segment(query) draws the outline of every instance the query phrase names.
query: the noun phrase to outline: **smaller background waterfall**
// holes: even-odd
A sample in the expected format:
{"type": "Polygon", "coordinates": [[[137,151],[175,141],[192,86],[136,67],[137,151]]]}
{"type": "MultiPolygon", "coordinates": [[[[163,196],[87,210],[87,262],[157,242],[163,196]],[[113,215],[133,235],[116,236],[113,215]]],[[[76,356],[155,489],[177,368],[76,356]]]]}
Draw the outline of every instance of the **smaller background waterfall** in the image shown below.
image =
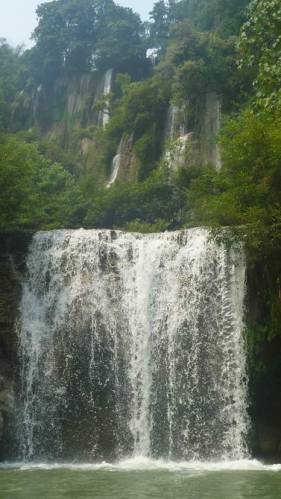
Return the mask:
{"type": "Polygon", "coordinates": [[[185,131],[185,127],[184,127],[183,123],[181,123],[180,111],[178,107],[172,104],[171,103],[168,109],[168,112],[165,136],[166,134],[166,140],[174,140],[180,136],[184,135],[185,131]]]}
{"type": "Polygon", "coordinates": [[[114,157],[112,161],[112,169],[111,173],[110,178],[106,186],[108,188],[113,184],[114,184],[117,178],[121,162],[121,155],[122,141],[119,145],[117,153],[114,157]]]}
{"type": "Polygon", "coordinates": [[[134,166],[134,160],[133,147],[134,135],[133,133],[129,135],[125,134],[121,137],[117,152],[112,161],[111,168],[110,176],[108,181],[105,187],[110,188],[114,184],[117,178],[122,180],[131,181],[135,180],[136,172],[134,166]]]}
{"type": "Polygon", "coordinates": [[[241,249],[229,250],[211,241],[207,230],[194,229],[180,232],[145,235],[106,231],[67,230],[38,233],[34,236],[28,259],[28,276],[23,288],[19,334],[21,362],[22,404],[19,425],[22,458],[26,460],[72,460],[89,461],[114,460],[130,456],[140,456],[178,460],[194,460],[239,459],[246,455],[247,413],[247,385],[243,336],[243,308],[245,277],[244,257],[241,249]]]}
{"type": "MultiPolygon", "coordinates": [[[[102,97],[106,97],[110,94],[112,86],[113,73],[113,69],[108,69],[105,73],[102,84],[102,97]]],[[[105,108],[99,111],[98,120],[98,125],[104,128],[108,123],[110,118],[109,113],[108,107],[106,105],[105,108]]]]}

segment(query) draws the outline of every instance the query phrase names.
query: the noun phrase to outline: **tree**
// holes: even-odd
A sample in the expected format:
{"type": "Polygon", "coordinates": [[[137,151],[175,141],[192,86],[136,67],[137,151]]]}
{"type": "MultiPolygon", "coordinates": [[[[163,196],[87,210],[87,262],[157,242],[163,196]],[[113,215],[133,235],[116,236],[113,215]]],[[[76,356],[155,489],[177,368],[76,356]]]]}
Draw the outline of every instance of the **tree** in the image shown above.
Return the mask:
{"type": "Polygon", "coordinates": [[[95,69],[107,69],[111,67],[122,71],[126,65],[129,70],[131,66],[138,67],[145,58],[145,47],[143,43],[143,27],[139,17],[130,9],[115,5],[114,0],[58,0],[41,4],[37,10],[39,21],[33,35],[36,44],[29,54],[34,73],[39,81],[50,83],[58,76],[65,73],[74,73],[79,74],[95,69]]]}
{"type": "Polygon", "coordinates": [[[168,184],[162,172],[159,170],[152,173],[145,181],[131,184],[123,184],[115,185],[110,189],[101,190],[92,200],[88,207],[87,215],[85,221],[86,226],[101,228],[121,228],[141,226],[143,230],[148,231],[153,227],[168,228],[175,226],[177,214],[182,201],[176,196],[172,185],[168,184]]]}
{"type": "Polygon", "coordinates": [[[57,228],[79,224],[80,194],[74,178],[57,163],[52,163],[40,155],[35,145],[25,143],[14,135],[1,134],[0,139],[0,183],[1,187],[0,206],[0,230],[9,230],[17,228],[57,228]]]}
{"type": "MultiPolygon", "coordinates": [[[[214,91],[224,96],[224,102],[231,103],[234,98],[239,94],[239,88],[240,82],[237,77],[235,37],[222,38],[218,33],[214,32],[199,31],[191,24],[189,20],[185,20],[174,25],[171,31],[171,36],[169,45],[167,49],[163,64],[169,64],[173,70],[173,95],[179,106],[186,106],[189,102],[193,103],[201,99],[207,92],[214,91]]],[[[161,64],[158,69],[161,70],[161,64]]]]}
{"type": "Polygon", "coordinates": [[[144,28],[139,16],[133,12],[131,8],[126,8],[113,4],[106,14],[104,31],[98,39],[95,49],[95,63],[99,69],[105,70],[111,67],[120,72],[133,74],[136,77],[140,77],[147,73],[146,48],[146,43],[144,37],[144,28]]]}
{"type": "Polygon", "coordinates": [[[253,0],[250,5],[248,15],[248,20],[242,27],[239,44],[240,58],[240,68],[244,69],[248,66],[252,67],[256,74],[254,82],[254,87],[258,105],[263,108],[273,111],[280,108],[281,102],[281,5],[279,0],[253,0]]]}
{"type": "Polygon", "coordinates": [[[170,5],[164,0],[158,0],[154,5],[153,9],[150,13],[149,33],[150,41],[150,46],[157,49],[161,52],[166,48],[168,42],[169,36],[169,32],[171,24],[170,11],[170,5]]]}
{"type": "Polygon", "coordinates": [[[246,241],[248,246],[256,256],[260,254],[265,255],[277,253],[281,250],[281,148],[281,114],[264,113],[260,115],[255,115],[250,108],[229,120],[222,135],[223,157],[224,164],[222,170],[217,173],[211,168],[207,168],[192,182],[192,186],[187,192],[187,206],[192,212],[192,224],[200,224],[215,226],[232,226],[241,234],[246,236],[246,241]]]}
{"type": "Polygon", "coordinates": [[[245,9],[249,2],[249,0],[181,0],[178,2],[174,2],[171,7],[171,16],[177,22],[187,19],[191,20],[195,27],[200,30],[207,31],[215,31],[219,32],[220,36],[225,37],[238,34],[241,25],[245,18],[245,9]]]}
{"type": "Polygon", "coordinates": [[[21,77],[24,69],[23,59],[21,55],[21,47],[14,49],[9,46],[5,39],[0,39],[0,129],[6,129],[11,126],[11,122],[13,109],[13,105],[16,95],[20,88],[21,77]]]}

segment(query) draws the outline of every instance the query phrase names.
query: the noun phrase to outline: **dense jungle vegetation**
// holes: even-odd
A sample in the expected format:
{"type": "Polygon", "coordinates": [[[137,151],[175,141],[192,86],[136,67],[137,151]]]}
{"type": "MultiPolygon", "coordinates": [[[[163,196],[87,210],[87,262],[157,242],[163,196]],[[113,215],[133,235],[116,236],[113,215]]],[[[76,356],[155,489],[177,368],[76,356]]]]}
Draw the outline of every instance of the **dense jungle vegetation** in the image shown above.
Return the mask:
{"type": "Polygon", "coordinates": [[[159,1],[155,3],[148,23],[143,23],[131,9],[118,6],[111,0],[59,0],[39,5],[38,24],[33,34],[34,46],[28,50],[11,48],[2,38],[0,48],[0,179],[2,189],[0,223],[1,231],[18,228],[103,227],[145,231],[168,230],[196,225],[231,226],[236,234],[241,232],[254,256],[276,253],[281,248],[281,167],[281,7],[278,0],[201,0],[159,1]],[[84,74],[104,71],[112,67],[116,74],[114,90],[110,95],[109,111],[111,118],[104,131],[92,126],[75,132],[82,137],[94,137],[96,150],[93,168],[87,167],[75,148],[75,133],[67,147],[60,141],[46,135],[32,118],[32,100],[38,88],[52,89],[56,81],[77,78],[84,74]],[[175,103],[192,119],[194,108],[203,94],[213,89],[222,97],[224,113],[224,126],[219,139],[222,145],[223,167],[218,173],[211,167],[188,163],[171,177],[163,159],[163,128],[169,102],[175,103]],[[134,153],[138,162],[138,178],[131,183],[118,181],[109,189],[105,189],[105,176],[122,135],[134,130],[134,153]],[[153,49],[155,64],[145,54],[153,49]]]}

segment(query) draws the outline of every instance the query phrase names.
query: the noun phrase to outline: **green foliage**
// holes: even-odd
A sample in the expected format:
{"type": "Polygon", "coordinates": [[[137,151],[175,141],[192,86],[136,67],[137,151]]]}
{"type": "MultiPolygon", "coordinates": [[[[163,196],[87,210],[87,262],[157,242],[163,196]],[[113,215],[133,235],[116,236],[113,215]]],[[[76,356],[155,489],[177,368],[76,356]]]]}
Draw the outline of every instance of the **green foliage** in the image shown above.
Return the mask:
{"type": "Polygon", "coordinates": [[[162,120],[167,107],[167,101],[163,97],[159,88],[157,79],[153,78],[143,81],[134,82],[130,84],[126,85],[124,93],[116,108],[115,116],[113,116],[113,126],[116,126],[118,121],[119,129],[128,133],[134,132],[137,138],[139,137],[151,127],[151,124],[162,120]]]}
{"type": "Polygon", "coordinates": [[[236,37],[230,37],[226,39],[220,37],[217,33],[209,32],[200,32],[193,27],[188,20],[176,24],[173,29],[169,46],[165,58],[165,63],[171,65],[174,71],[173,82],[173,91],[174,99],[181,105],[185,105],[190,101],[195,108],[194,101],[202,100],[202,96],[207,92],[214,91],[222,96],[226,104],[239,99],[240,90],[244,84],[243,79],[245,77],[237,72],[236,63],[236,37]]]}
{"type": "Polygon", "coordinates": [[[26,143],[11,135],[2,134],[0,138],[0,182],[1,186],[0,209],[0,230],[9,230],[22,227],[31,228],[58,228],[79,223],[80,194],[72,176],[65,171],[61,165],[48,161],[40,155],[35,145],[26,143]]]}
{"type": "Polygon", "coordinates": [[[147,132],[143,134],[141,138],[135,143],[134,150],[136,157],[139,161],[140,165],[139,170],[139,180],[141,181],[148,177],[150,172],[154,169],[161,154],[162,136],[158,129],[154,124],[147,132]]]}
{"type": "Polygon", "coordinates": [[[154,4],[153,9],[150,13],[149,34],[149,38],[150,46],[157,49],[161,52],[166,48],[169,38],[169,32],[171,23],[170,6],[165,0],[159,0],[154,4]]]}
{"type": "MultiPolygon", "coordinates": [[[[73,153],[67,151],[62,148],[58,143],[58,142],[49,138],[48,139],[44,138],[40,140],[38,137],[36,141],[38,144],[38,151],[48,160],[53,163],[58,163],[63,166],[66,171],[74,175],[79,170],[78,165],[78,161],[76,157],[74,157],[73,153]]],[[[82,134],[82,130],[80,133],[82,134]]]]}
{"type": "Polygon", "coordinates": [[[0,209],[0,224],[1,230],[19,225],[25,225],[30,218],[34,200],[34,196],[32,188],[33,172],[33,166],[36,153],[34,147],[18,142],[13,137],[9,138],[1,135],[0,150],[0,182],[1,186],[0,209]]]}
{"type": "Polygon", "coordinates": [[[50,165],[45,159],[38,164],[38,168],[33,177],[33,190],[36,195],[37,208],[35,204],[35,212],[33,216],[41,228],[48,229],[63,228],[66,226],[74,227],[81,224],[81,217],[84,212],[81,202],[81,198],[79,190],[74,178],[67,173],[60,164],[55,163],[50,165]]]}
{"type": "Polygon", "coordinates": [[[165,122],[168,105],[168,99],[159,83],[157,75],[147,80],[135,82],[130,82],[126,75],[122,75],[121,79],[118,77],[119,90],[119,97],[113,102],[111,119],[103,136],[103,145],[104,149],[103,160],[104,167],[108,169],[108,165],[116,153],[118,145],[123,135],[133,136],[134,147],[133,152],[139,163],[139,179],[143,181],[156,166],[162,151],[162,145],[165,122]]]}
{"type": "Polygon", "coordinates": [[[147,74],[148,68],[148,63],[146,60],[146,43],[144,37],[144,28],[138,15],[134,13],[131,9],[122,7],[117,5],[112,5],[112,9],[109,12],[105,21],[104,28],[99,37],[96,48],[95,56],[95,63],[97,68],[105,70],[111,67],[118,71],[130,73],[136,77],[140,77],[147,74]]]}
{"type": "Polygon", "coordinates": [[[227,38],[233,35],[237,35],[242,24],[246,18],[246,7],[249,3],[249,0],[209,0],[182,0],[178,1],[168,0],[159,0],[155,5],[150,15],[151,21],[149,27],[150,41],[150,46],[155,47],[162,53],[169,43],[171,35],[171,29],[177,28],[180,23],[187,21],[192,24],[194,28],[200,32],[216,32],[221,38],[227,38]]]}
{"type": "Polygon", "coordinates": [[[109,133],[109,130],[106,130],[96,127],[91,137],[86,135],[82,138],[90,140],[89,141],[87,149],[83,154],[80,154],[80,159],[84,167],[80,172],[81,173],[80,180],[83,184],[87,184],[89,186],[94,186],[99,185],[100,186],[105,185],[110,169],[113,157],[115,156],[119,140],[118,136],[114,136],[114,133],[109,133]]]}
{"type": "Polygon", "coordinates": [[[144,222],[139,219],[135,219],[127,224],[123,229],[123,230],[131,232],[146,233],[155,233],[164,232],[164,231],[169,229],[169,222],[165,220],[161,219],[157,219],[154,223],[148,223],[144,222]]]}
{"type": "Polygon", "coordinates": [[[176,226],[178,212],[181,206],[181,201],[172,186],[167,183],[163,173],[159,171],[155,171],[146,181],[133,184],[122,184],[112,186],[110,189],[104,189],[97,193],[94,193],[93,200],[89,205],[87,215],[85,221],[86,226],[98,228],[126,228],[138,225],[144,227],[158,226],[159,227],[172,228],[176,226]]]}
{"type": "Polygon", "coordinates": [[[174,18],[174,21],[178,22],[186,18],[191,19],[193,23],[199,30],[210,31],[215,31],[219,32],[221,36],[226,37],[237,34],[242,23],[245,18],[245,8],[248,4],[249,0],[220,0],[182,0],[178,2],[171,2],[171,17],[174,18]]]}
{"type": "Polygon", "coordinates": [[[21,82],[24,70],[24,66],[22,61],[20,48],[14,49],[11,48],[4,39],[0,39],[0,129],[8,129],[12,124],[13,108],[13,104],[21,82]]]}
{"type": "Polygon", "coordinates": [[[260,115],[254,115],[251,111],[247,110],[237,116],[230,119],[225,128],[222,136],[223,158],[224,166],[219,173],[210,168],[204,169],[201,175],[193,181],[191,189],[187,193],[188,205],[192,206],[193,214],[193,223],[197,223],[215,226],[225,225],[237,227],[240,232],[246,236],[246,241],[249,247],[256,256],[263,254],[271,255],[281,250],[281,200],[280,196],[281,188],[281,116],[268,114],[260,115]]]}
{"type": "Polygon", "coordinates": [[[111,67],[123,71],[139,72],[140,66],[145,65],[145,46],[143,40],[143,26],[138,16],[130,9],[118,6],[111,0],[59,0],[41,4],[36,11],[40,22],[34,32],[35,47],[30,50],[29,57],[32,67],[33,74],[39,82],[52,83],[60,74],[81,74],[94,68],[103,70],[111,67]]]}
{"type": "Polygon", "coordinates": [[[250,5],[248,15],[248,20],[243,26],[241,31],[239,44],[240,60],[240,68],[244,68],[248,66],[252,67],[256,75],[254,82],[254,87],[258,105],[263,109],[267,109],[273,111],[280,108],[281,102],[281,66],[280,62],[281,58],[281,5],[279,0],[253,0],[250,5]]]}
{"type": "MultiPolygon", "coordinates": [[[[132,81],[128,73],[136,73],[133,67],[146,71],[144,29],[138,17],[129,9],[117,6],[112,0],[59,0],[42,4],[38,9],[39,24],[34,33],[35,47],[25,54],[24,61],[31,62],[32,78],[49,83],[63,75],[80,75],[95,68],[102,70],[112,67],[124,72],[117,77],[114,91],[110,98],[111,121],[104,131],[86,125],[71,132],[73,124],[69,123],[68,152],[64,151],[58,142],[49,139],[39,140],[39,147],[21,143],[21,147],[33,147],[32,176],[36,198],[47,204],[51,198],[51,185],[54,190],[53,208],[49,206],[43,214],[38,207],[38,224],[75,224],[75,216],[69,213],[67,197],[69,192],[76,201],[80,220],[84,209],[87,226],[124,227],[172,227],[179,226],[184,216],[186,225],[205,224],[244,227],[251,247],[261,252],[266,240],[272,246],[277,243],[280,220],[278,195],[280,184],[278,175],[279,133],[280,120],[277,115],[272,119],[268,116],[257,117],[247,111],[229,121],[223,136],[224,167],[219,174],[207,167],[199,173],[198,169],[190,168],[183,181],[184,173],[173,179],[158,178],[157,167],[163,151],[163,136],[168,107],[171,97],[185,112],[194,110],[203,95],[212,90],[222,95],[225,101],[237,100],[242,82],[236,70],[234,34],[243,16],[246,0],[240,0],[234,4],[228,0],[183,0],[179,2],[158,1],[153,8],[149,30],[150,43],[163,52],[162,60],[151,77],[142,81],[132,81]],[[121,138],[125,134],[132,137],[133,153],[138,169],[138,182],[131,185],[118,184],[110,189],[102,188],[121,138]],[[83,140],[89,140],[83,159],[79,148],[83,140]],[[79,197],[77,185],[81,186],[84,198],[79,197]],[[177,181],[181,175],[182,185],[177,181]]],[[[9,114],[19,96],[19,78],[22,71],[17,55],[3,43],[3,76],[0,80],[0,96],[5,92],[2,102],[3,114],[9,114]],[[10,73],[18,75],[10,82],[10,73]],[[12,64],[19,65],[14,73],[12,64]]],[[[251,52],[254,42],[248,34],[251,26],[261,26],[262,18],[257,18],[253,18],[244,28],[249,40],[242,34],[240,47],[255,65],[261,59],[266,40],[262,35],[254,61],[251,52]]],[[[255,1],[250,12],[259,12],[260,7],[255,1]]],[[[94,104],[104,108],[103,100],[94,104]]]]}

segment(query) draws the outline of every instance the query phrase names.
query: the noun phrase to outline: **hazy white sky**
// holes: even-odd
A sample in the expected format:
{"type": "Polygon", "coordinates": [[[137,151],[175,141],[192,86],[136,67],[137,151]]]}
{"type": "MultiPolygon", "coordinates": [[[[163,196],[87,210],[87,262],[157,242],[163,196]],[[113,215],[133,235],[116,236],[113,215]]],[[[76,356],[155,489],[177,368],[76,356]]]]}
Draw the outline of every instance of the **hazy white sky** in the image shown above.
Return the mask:
{"type": "MultiPolygon", "coordinates": [[[[37,6],[44,1],[41,0],[0,0],[0,38],[3,37],[7,39],[12,45],[17,45],[23,43],[28,43],[30,35],[36,24],[36,16],[35,11],[37,6]]],[[[115,3],[132,8],[141,15],[143,19],[147,18],[149,13],[152,9],[154,0],[119,0],[115,3]]]]}

